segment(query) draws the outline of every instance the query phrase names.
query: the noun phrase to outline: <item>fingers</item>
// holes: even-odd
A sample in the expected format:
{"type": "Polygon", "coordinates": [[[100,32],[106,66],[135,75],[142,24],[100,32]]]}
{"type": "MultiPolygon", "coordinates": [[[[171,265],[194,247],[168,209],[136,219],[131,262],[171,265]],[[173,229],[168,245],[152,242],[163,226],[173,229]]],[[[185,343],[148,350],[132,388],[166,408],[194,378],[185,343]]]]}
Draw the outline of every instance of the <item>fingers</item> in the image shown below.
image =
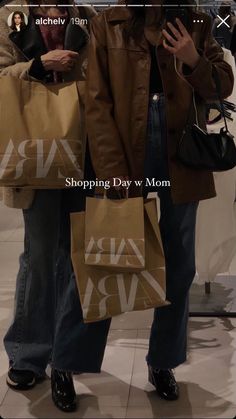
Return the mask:
{"type": "Polygon", "coordinates": [[[165,39],[163,41],[163,45],[166,50],[173,54],[177,51],[176,50],[175,48],[168,45],[165,39]]]}
{"type": "Polygon", "coordinates": [[[79,56],[80,55],[76,52],[68,50],[63,50],[64,55],[63,60],[63,64],[65,67],[65,71],[71,71],[74,66],[79,56]]]}
{"type": "Polygon", "coordinates": [[[182,36],[182,32],[181,34],[178,30],[172,23],[168,22],[167,21],[167,26],[169,27],[171,31],[174,35],[177,40],[181,40],[182,36]]]}
{"type": "Polygon", "coordinates": [[[50,70],[61,72],[68,72],[72,70],[79,56],[80,55],[76,52],[68,50],[60,50],[56,49],[56,50],[51,51],[41,56],[41,59],[45,69],[50,70]]]}
{"type": "Polygon", "coordinates": [[[65,50],[63,51],[67,52],[68,56],[71,58],[77,59],[79,57],[79,53],[75,52],[76,51],[65,50]]]}
{"type": "Polygon", "coordinates": [[[62,71],[64,71],[68,72],[72,70],[75,64],[75,61],[71,60],[68,61],[68,60],[64,61],[62,64],[63,68],[62,71]]]}
{"type": "Polygon", "coordinates": [[[68,50],[64,50],[60,51],[63,52],[63,55],[71,59],[72,59],[76,60],[79,56],[79,53],[74,51],[68,50]]]}
{"type": "Polygon", "coordinates": [[[179,18],[176,18],[176,22],[181,33],[184,37],[189,37],[189,34],[187,30],[179,18]]]}
{"type": "Polygon", "coordinates": [[[173,38],[164,28],[162,32],[165,38],[173,47],[177,46],[177,42],[179,42],[173,38]]]}
{"type": "Polygon", "coordinates": [[[73,63],[69,62],[65,62],[61,65],[63,66],[63,70],[67,71],[72,70],[72,69],[74,66],[74,61],[73,63]]]}
{"type": "Polygon", "coordinates": [[[76,63],[78,54],[76,52],[76,56],[69,54],[67,54],[63,57],[62,64],[64,68],[62,69],[65,71],[71,71],[76,63]]]}
{"type": "Polygon", "coordinates": [[[173,35],[173,36],[164,29],[162,32],[164,37],[163,44],[164,48],[173,54],[176,54],[178,50],[182,49],[191,38],[187,30],[183,24],[180,19],[176,18],[176,23],[178,27],[177,29],[171,22],[167,22],[167,26],[171,31],[173,35]]]}

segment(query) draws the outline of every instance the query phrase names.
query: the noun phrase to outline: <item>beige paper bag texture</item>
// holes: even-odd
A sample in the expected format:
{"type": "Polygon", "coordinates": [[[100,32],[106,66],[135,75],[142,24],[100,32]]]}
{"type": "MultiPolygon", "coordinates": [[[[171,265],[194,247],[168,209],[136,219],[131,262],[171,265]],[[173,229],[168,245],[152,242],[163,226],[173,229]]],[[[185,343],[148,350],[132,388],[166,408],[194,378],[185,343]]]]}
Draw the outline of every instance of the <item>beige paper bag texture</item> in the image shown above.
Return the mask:
{"type": "Polygon", "coordinates": [[[122,200],[87,198],[86,202],[85,225],[85,264],[92,265],[120,270],[142,270],[145,266],[144,218],[144,209],[143,198],[133,198],[122,200]]]}
{"type": "Polygon", "coordinates": [[[22,80],[7,76],[0,78],[0,93],[1,97],[0,108],[0,186],[6,186],[38,188],[56,188],[65,187],[65,177],[82,178],[82,154],[80,112],[80,103],[76,83],[44,85],[42,83],[22,80]]]}
{"type": "Polygon", "coordinates": [[[169,304],[166,300],[165,269],[165,262],[162,247],[160,243],[160,234],[156,214],[156,204],[155,200],[149,200],[145,205],[145,211],[144,215],[145,225],[145,249],[146,257],[145,268],[139,272],[127,272],[108,269],[95,266],[90,266],[85,264],[85,250],[84,246],[85,228],[85,212],[71,214],[72,249],[71,254],[83,312],[83,316],[85,323],[97,321],[118,315],[125,312],[148,309],[154,307],[159,307],[169,304]]]}

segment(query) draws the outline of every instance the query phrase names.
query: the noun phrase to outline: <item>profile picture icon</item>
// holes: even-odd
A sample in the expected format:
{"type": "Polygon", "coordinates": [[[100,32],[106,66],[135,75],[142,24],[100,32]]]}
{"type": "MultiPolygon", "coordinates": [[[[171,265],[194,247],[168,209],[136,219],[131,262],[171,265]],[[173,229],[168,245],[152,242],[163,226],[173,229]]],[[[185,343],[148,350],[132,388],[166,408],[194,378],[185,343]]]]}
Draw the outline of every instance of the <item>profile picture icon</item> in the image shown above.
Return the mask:
{"type": "Polygon", "coordinates": [[[28,23],[28,19],[26,15],[22,12],[20,11],[16,11],[12,13],[11,13],[9,17],[8,18],[8,25],[13,31],[18,32],[22,30],[26,27],[28,23]]]}

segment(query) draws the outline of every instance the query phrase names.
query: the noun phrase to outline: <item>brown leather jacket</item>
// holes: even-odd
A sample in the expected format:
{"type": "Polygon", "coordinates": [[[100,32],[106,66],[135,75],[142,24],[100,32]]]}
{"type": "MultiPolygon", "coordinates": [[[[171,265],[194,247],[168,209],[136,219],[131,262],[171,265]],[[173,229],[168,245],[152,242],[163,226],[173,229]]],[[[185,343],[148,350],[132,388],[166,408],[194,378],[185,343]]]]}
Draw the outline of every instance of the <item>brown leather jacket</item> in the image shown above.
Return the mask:
{"type": "Polygon", "coordinates": [[[215,196],[215,189],[212,173],[204,171],[197,171],[189,169],[180,164],[176,158],[176,148],[185,125],[189,109],[192,104],[192,87],[195,92],[199,123],[204,129],[205,125],[205,101],[216,97],[214,82],[212,78],[212,64],[216,66],[221,79],[223,97],[230,96],[233,86],[233,75],[231,67],[223,60],[223,51],[211,36],[211,22],[208,15],[198,12],[193,12],[193,19],[198,20],[203,19],[203,23],[193,23],[191,34],[201,56],[199,63],[193,72],[177,60],[177,70],[182,73],[184,80],[175,72],[174,59],[163,47],[161,41],[161,29],[153,31],[146,26],[141,42],[137,43],[131,38],[127,43],[122,34],[121,26],[130,16],[130,10],[125,7],[119,8],[115,7],[104,11],[92,19],[88,69],[87,76],[87,126],[91,154],[96,174],[99,179],[107,179],[112,177],[128,175],[132,179],[143,179],[149,95],[149,83],[151,59],[148,39],[157,46],[157,57],[161,75],[166,102],[166,108],[168,135],[168,155],[172,197],[175,203],[182,203],[201,200],[215,196]]]}

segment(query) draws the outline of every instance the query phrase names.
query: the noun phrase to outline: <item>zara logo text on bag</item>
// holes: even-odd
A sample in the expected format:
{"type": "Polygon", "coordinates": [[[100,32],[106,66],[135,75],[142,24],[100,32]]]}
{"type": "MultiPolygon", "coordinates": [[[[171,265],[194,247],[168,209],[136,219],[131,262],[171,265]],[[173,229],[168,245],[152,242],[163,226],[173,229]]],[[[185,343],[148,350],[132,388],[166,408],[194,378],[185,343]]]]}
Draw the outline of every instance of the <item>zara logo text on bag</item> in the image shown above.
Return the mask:
{"type": "Polygon", "coordinates": [[[102,265],[102,261],[104,260],[105,266],[110,265],[117,265],[122,261],[124,266],[133,266],[134,261],[137,267],[145,267],[145,261],[144,254],[143,250],[145,245],[144,239],[136,239],[134,240],[130,238],[117,238],[103,237],[96,240],[93,236],[90,240],[87,244],[86,242],[85,255],[85,263],[93,265],[102,265]]]}
{"type": "Polygon", "coordinates": [[[82,150],[81,144],[79,141],[75,141],[63,139],[43,140],[45,139],[28,140],[24,140],[15,145],[13,140],[11,138],[6,146],[5,150],[0,149],[0,183],[12,184],[10,182],[17,181],[24,186],[27,178],[42,180],[43,179],[47,180],[48,177],[56,177],[55,182],[60,179],[64,179],[71,173],[76,173],[78,178],[82,178],[82,171],[79,162],[81,160],[82,150]]]}
{"type": "Polygon", "coordinates": [[[156,270],[151,273],[145,270],[138,274],[134,273],[132,275],[128,291],[125,285],[127,282],[124,274],[117,274],[111,273],[111,274],[101,278],[97,283],[95,288],[94,283],[90,277],[88,277],[87,283],[82,302],[84,320],[88,317],[91,307],[93,307],[93,293],[100,292],[99,301],[96,307],[98,311],[97,318],[104,318],[109,317],[110,312],[109,307],[112,303],[112,299],[115,300],[115,305],[119,300],[120,308],[120,312],[128,312],[133,310],[140,296],[140,290],[143,290],[144,282],[148,291],[149,287],[151,292],[146,292],[145,298],[146,296],[145,304],[146,308],[152,307],[153,305],[152,295],[158,298],[164,302],[165,298],[165,288],[161,287],[157,280],[157,274],[155,277],[155,271],[160,276],[162,270],[162,274],[164,277],[164,267],[156,270]],[[113,283],[116,283],[116,287],[112,293],[109,284],[113,278],[113,283]]]}

